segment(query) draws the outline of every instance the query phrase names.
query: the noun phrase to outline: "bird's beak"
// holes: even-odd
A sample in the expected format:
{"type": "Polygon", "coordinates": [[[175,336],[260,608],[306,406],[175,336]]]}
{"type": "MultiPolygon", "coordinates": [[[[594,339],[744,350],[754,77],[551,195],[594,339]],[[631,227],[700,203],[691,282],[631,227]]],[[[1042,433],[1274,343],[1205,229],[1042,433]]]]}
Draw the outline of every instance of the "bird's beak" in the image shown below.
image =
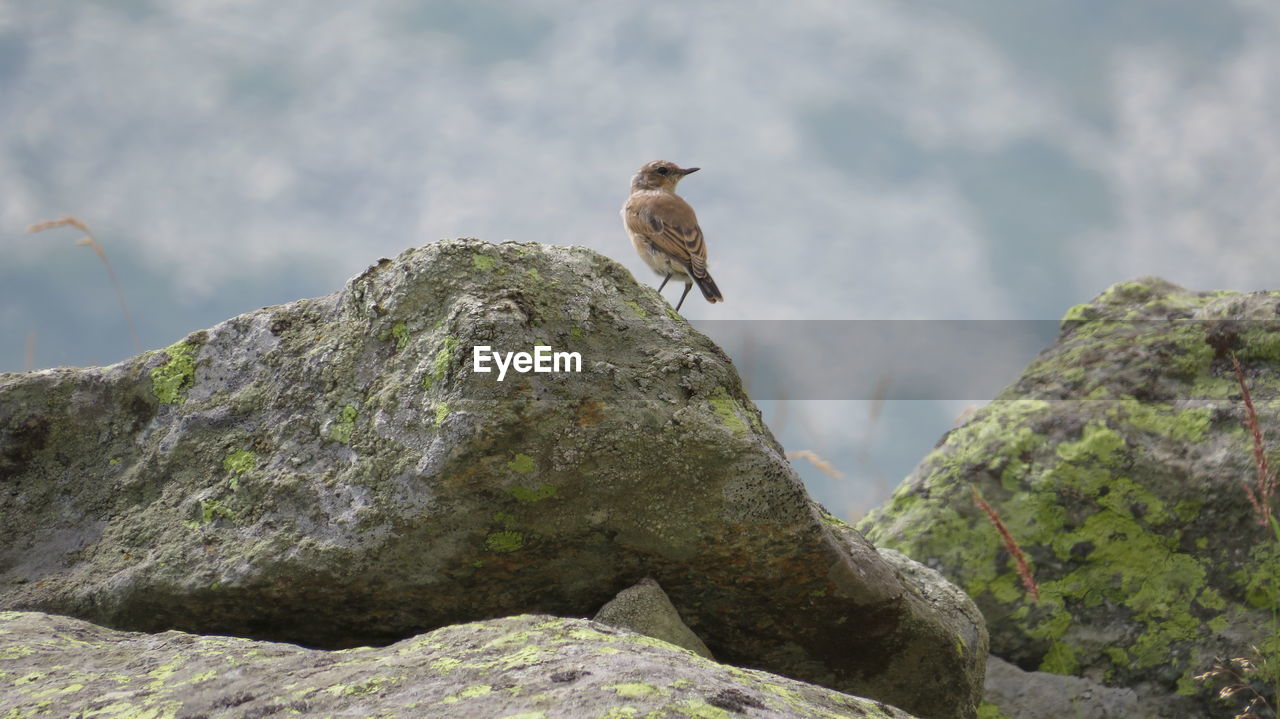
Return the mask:
{"type": "Polygon", "coordinates": [[[695,167],[691,168],[688,168],[680,170],[681,175],[687,175],[698,171],[701,168],[695,167]]]}

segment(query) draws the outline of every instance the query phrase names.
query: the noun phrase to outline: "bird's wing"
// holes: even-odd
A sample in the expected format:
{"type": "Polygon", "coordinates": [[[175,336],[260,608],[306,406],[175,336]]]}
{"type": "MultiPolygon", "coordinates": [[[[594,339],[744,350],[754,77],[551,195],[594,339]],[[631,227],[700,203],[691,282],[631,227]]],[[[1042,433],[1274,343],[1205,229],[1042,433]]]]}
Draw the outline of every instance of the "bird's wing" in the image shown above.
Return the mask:
{"type": "Polygon", "coordinates": [[[631,231],[646,238],[662,251],[688,267],[692,276],[700,278],[707,276],[706,263],[707,253],[703,233],[699,226],[693,209],[679,196],[664,193],[645,196],[638,201],[629,203],[625,221],[631,231]]]}

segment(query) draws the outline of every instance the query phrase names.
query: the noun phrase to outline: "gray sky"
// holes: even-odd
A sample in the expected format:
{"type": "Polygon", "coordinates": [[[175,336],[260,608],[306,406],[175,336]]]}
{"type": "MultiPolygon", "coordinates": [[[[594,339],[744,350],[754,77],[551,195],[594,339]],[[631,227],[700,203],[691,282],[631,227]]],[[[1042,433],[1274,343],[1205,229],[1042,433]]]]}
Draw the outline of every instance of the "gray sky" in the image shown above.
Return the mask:
{"type": "MultiPolygon", "coordinates": [[[[71,213],[90,223],[111,258],[148,349],[258,306],[329,293],[378,258],[446,236],[585,245],[624,262],[643,281],[653,280],[629,246],[617,215],[635,168],[658,157],[704,168],[680,186],[699,214],[725,304],[689,300],[684,313],[693,319],[1053,319],[1117,281],[1152,273],[1196,289],[1274,289],[1277,252],[1273,230],[1280,198],[1280,6],[1260,0],[1066,0],[958,2],[871,0],[573,2],[248,0],[0,0],[0,370],[23,370],[31,337],[35,367],[111,363],[134,353],[102,267],[71,229],[26,236],[26,225],[71,213]]],[[[815,448],[851,476],[837,481],[803,470],[816,494],[846,516],[874,502],[867,476],[893,485],[934,442],[965,402],[890,403],[873,427],[866,402],[792,402],[767,408],[788,449],[815,448]]]]}

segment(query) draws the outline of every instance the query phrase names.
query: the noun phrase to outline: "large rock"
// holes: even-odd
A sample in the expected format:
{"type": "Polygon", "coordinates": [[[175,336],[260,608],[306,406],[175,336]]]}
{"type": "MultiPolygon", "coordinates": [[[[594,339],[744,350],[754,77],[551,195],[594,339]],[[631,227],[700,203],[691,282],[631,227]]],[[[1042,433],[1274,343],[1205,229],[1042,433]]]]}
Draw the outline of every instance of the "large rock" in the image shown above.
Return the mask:
{"type": "Polygon", "coordinates": [[[0,612],[0,668],[6,688],[0,695],[0,716],[204,717],[210,719],[287,716],[464,719],[547,719],[555,717],[720,717],[912,719],[909,714],[883,704],[762,672],[720,665],[659,641],[585,620],[528,615],[450,626],[385,647],[328,652],[284,644],[172,632],[148,635],[114,631],[69,618],[34,613],[0,612]]]}
{"type": "Polygon", "coordinates": [[[1280,604],[1280,543],[1268,527],[1260,526],[1243,488],[1256,477],[1251,436],[1242,425],[1246,410],[1229,356],[1234,352],[1246,370],[1272,457],[1280,440],[1280,298],[1271,293],[1190,292],[1160,280],[1149,279],[1115,286],[1092,303],[1071,309],[1062,325],[1061,336],[1012,387],[954,431],[918,467],[888,502],[859,525],[873,541],[898,549],[946,575],[976,600],[988,622],[993,653],[1027,670],[1077,676],[1108,686],[1134,689],[1137,717],[1231,716],[1231,708],[1217,702],[1213,685],[1193,678],[1211,668],[1215,657],[1280,657],[1280,635],[1274,613],[1280,604]],[[1035,602],[1023,587],[1013,559],[972,494],[975,487],[998,512],[1031,564],[1042,598],[1035,602]]]}
{"type": "Polygon", "coordinates": [[[0,378],[0,608],[39,609],[133,630],[173,629],[280,640],[330,648],[389,642],[460,621],[528,612],[589,616],[619,591],[651,575],[716,657],[887,701],[926,717],[973,717],[987,648],[981,626],[955,626],[862,538],[812,504],[723,353],[616,263],[582,248],[459,240],[440,242],[381,262],[330,296],[255,311],[113,367],[51,370],[0,378]],[[472,346],[517,352],[541,345],[582,354],[581,375],[479,373],[473,370],[472,346]]]}

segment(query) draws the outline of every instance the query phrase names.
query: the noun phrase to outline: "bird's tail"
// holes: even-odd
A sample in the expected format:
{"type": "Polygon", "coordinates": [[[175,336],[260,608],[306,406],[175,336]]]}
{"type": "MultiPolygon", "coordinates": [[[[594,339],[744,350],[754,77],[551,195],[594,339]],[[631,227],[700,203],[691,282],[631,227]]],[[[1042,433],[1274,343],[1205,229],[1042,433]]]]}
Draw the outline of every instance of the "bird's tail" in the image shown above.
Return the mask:
{"type": "Polygon", "coordinates": [[[692,277],[703,294],[706,300],[711,303],[720,302],[724,299],[712,277],[708,274],[702,277],[692,277]]]}

